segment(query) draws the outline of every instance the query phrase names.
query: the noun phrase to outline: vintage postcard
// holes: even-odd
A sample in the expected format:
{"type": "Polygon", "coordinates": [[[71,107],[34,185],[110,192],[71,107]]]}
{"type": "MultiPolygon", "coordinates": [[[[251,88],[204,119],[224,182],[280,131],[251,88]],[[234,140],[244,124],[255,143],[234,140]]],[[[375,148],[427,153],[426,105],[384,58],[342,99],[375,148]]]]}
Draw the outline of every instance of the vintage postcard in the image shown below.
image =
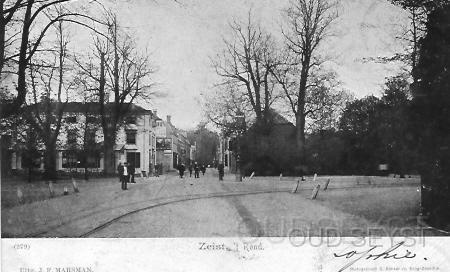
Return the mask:
{"type": "Polygon", "coordinates": [[[444,0],[7,0],[0,0],[0,87],[1,271],[28,272],[176,271],[450,271],[450,180],[450,1],[444,0]]]}

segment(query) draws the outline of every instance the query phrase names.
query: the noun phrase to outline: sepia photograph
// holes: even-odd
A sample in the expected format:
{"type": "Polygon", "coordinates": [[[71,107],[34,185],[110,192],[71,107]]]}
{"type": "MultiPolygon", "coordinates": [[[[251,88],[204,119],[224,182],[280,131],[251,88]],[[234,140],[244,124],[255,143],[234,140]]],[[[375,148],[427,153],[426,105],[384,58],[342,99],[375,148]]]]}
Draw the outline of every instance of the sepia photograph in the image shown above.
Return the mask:
{"type": "MultiPolygon", "coordinates": [[[[189,265],[207,252],[210,259],[232,254],[237,262],[261,261],[267,269],[279,258],[288,258],[296,249],[315,256],[308,271],[450,271],[448,249],[450,228],[450,0],[54,0],[0,0],[0,92],[1,238],[6,250],[1,256],[11,264],[26,262],[22,252],[48,253],[42,249],[49,243],[95,256],[106,256],[108,251],[133,250],[133,244],[154,253],[173,244],[173,249],[158,262],[178,256],[189,265]],[[355,241],[380,239],[389,245],[355,244],[344,246],[346,238],[355,241]],[[379,259],[391,261],[392,266],[369,266],[379,259]],[[423,245],[420,252],[413,251],[418,244],[423,245]],[[368,266],[356,266],[360,259],[368,266]]],[[[32,272],[77,272],[110,271],[109,266],[90,265],[1,267],[5,271],[32,272]]],[[[163,271],[212,270],[235,270],[230,266],[180,266],[163,271]]],[[[152,270],[152,261],[147,260],[145,272],[152,270]]],[[[277,269],[291,272],[291,266],[277,269]]]]}

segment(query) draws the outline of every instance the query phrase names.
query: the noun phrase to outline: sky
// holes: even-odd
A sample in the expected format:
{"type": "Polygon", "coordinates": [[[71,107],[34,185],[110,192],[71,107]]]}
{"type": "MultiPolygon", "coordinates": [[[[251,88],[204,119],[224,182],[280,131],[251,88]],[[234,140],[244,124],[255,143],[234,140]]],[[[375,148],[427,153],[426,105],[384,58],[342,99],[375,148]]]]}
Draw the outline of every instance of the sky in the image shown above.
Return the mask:
{"type": "MultiPolygon", "coordinates": [[[[254,17],[264,28],[275,36],[280,35],[280,26],[283,22],[282,10],[288,6],[289,0],[179,0],[178,2],[166,0],[113,0],[111,5],[118,13],[120,22],[129,33],[134,33],[140,48],[147,48],[150,53],[150,58],[158,70],[153,79],[158,83],[155,89],[165,95],[144,106],[152,110],[156,109],[160,117],[171,115],[173,124],[182,129],[191,129],[204,119],[201,104],[202,95],[212,90],[214,84],[220,82],[211,65],[211,60],[223,47],[223,38],[229,37],[230,33],[228,23],[233,20],[243,20],[251,8],[254,17]]],[[[396,38],[407,23],[407,17],[403,10],[390,4],[387,0],[341,0],[338,18],[333,27],[334,36],[320,49],[332,60],[327,64],[336,71],[343,87],[359,98],[371,94],[379,95],[386,76],[395,75],[399,70],[399,66],[394,64],[379,64],[361,61],[364,58],[388,56],[402,49],[404,45],[396,38]]]]}

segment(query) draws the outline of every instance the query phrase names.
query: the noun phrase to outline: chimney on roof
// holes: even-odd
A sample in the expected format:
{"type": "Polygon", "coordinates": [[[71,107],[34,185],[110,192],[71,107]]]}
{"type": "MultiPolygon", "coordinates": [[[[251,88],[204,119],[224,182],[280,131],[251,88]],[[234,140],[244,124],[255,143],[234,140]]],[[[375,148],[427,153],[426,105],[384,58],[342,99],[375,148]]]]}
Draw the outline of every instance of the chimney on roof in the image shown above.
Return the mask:
{"type": "Polygon", "coordinates": [[[155,110],[157,109],[153,110],[153,114],[156,118],[157,114],[157,110],[155,110]]]}
{"type": "Polygon", "coordinates": [[[167,118],[167,123],[171,123],[171,115],[167,115],[166,120],[167,118]]]}

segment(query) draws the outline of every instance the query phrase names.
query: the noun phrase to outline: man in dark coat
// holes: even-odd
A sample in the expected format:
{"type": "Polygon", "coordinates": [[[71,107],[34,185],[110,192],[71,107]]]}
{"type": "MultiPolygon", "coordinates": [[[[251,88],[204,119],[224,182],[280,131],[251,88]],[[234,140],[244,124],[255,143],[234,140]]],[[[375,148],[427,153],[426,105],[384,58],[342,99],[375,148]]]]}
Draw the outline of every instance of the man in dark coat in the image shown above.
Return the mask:
{"type": "Polygon", "coordinates": [[[191,178],[192,176],[193,168],[192,164],[193,163],[189,164],[188,168],[190,176],[191,178]]]}
{"type": "Polygon", "coordinates": [[[117,169],[119,176],[119,183],[121,183],[123,178],[123,175],[124,167],[120,161],[119,164],[117,168],[117,169]]]}
{"type": "Polygon", "coordinates": [[[136,183],[134,178],[135,170],[134,166],[131,162],[128,166],[128,170],[129,176],[128,182],[135,183],[136,183]]]}
{"type": "Polygon", "coordinates": [[[202,164],[200,169],[202,173],[203,177],[206,171],[206,166],[203,164],[202,164]]]}
{"type": "Polygon", "coordinates": [[[223,163],[219,163],[218,165],[219,179],[221,181],[223,180],[224,174],[224,167],[223,163]]]}
{"type": "Polygon", "coordinates": [[[179,173],[180,178],[183,178],[185,170],[185,168],[184,164],[180,164],[178,167],[179,173]]]}
{"type": "Polygon", "coordinates": [[[195,178],[199,178],[200,167],[199,166],[196,162],[195,164],[194,167],[194,176],[195,178]]]}

